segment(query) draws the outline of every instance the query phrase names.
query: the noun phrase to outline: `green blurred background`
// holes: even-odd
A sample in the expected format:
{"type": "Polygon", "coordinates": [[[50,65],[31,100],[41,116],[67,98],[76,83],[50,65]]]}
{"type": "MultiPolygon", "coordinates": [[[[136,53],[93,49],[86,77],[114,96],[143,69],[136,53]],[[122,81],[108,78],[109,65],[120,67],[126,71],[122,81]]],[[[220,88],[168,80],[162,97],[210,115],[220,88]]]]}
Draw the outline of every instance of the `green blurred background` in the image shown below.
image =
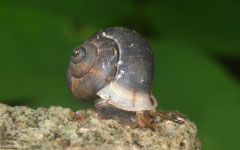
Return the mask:
{"type": "Polygon", "coordinates": [[[135,30],[143,35],[149,42],[152,47],[155,57],[155,78],[153,84],[153,92],[159,103],[158,109],[178,110],[187,115],[198,127],[200,139],[205,150],[215,150],[238,149],[240,128],[240,121],[239,117],[240,111],[240,31],[240,0],[188,0],[184,1],[174,0],[159,1],[153,0],[123,0],[119,1],[107,0],[89,0],[85,1],[75,0],[68,1],[32,0],[5,0],[0,0],[0,78],[0,102],[12,105],[24,105],[34,108],[55,105],[77,109],[93,107],[92,103],[81,102],[73,98],[66,88],[64,78],[67,65],[73,48],[78,45],[100,29],[113,26],[124,26],[135,30]]]}

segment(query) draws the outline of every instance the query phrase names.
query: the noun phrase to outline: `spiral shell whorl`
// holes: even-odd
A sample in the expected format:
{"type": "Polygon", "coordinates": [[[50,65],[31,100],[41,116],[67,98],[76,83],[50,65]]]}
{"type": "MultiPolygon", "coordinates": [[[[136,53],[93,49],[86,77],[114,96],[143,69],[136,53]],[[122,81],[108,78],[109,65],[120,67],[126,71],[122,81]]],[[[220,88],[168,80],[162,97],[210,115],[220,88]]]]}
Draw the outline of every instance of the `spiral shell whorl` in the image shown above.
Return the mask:
{"type": "Polygon", "coordinates": [[[68,88],[74,97],[81,99],[86,100],[94,100],[98,97],[96,93],[111,81],[116,74],[118,57],[118,48],[115,42],[113,40],[103,37],[94,35],[91,37],[81,45],[79,47],[85,48],[86,53],[82,60],[78,63],[74,63],[72,59],[69,64],[66,75],[66,80],[68,88]]]}
{"type": "Polygon", "coordinates": [[[100,98],[110,104],[118,108],[129,111],[135,111],[150,110],[157,107],[157,102],[151,92],[151,89],[154,71],[154,57],[150,46],[144,37],[143,37],[138,33],[130,29],[119,27],[114,27],[112,28],[104,29],[92,36],[81,45],[74,50],[66,75],[67,86],[73,96],[79,99],[91,100],[95,100],[100,98]]]}
{"type": "Polygon", "coordinates": [[[82,78],[84,76],[89,72],[96,62],[98,53],[97,49],[94,45],[90,44],[84,44],[80,47],[77,47],[73,50],[75,51],[79,49],[83,49],[84,56],[77,56],[76,61],[74,56],[71,57],[71,60],[69,66],[70,72],[71,70],[71,75],[76,78],[82,78]],[[78,60],[78,57],[83,57],[82,59],[78,60]]]}

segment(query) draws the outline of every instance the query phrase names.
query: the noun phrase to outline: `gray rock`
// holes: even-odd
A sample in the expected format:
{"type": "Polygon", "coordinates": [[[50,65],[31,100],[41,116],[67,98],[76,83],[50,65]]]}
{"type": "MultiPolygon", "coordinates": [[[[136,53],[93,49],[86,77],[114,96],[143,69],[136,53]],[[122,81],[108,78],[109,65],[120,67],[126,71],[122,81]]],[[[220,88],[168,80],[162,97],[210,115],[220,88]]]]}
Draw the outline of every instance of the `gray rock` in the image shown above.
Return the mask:
{"type": "Polygon", "coordinates": [[[122,126],[113,120],[100,120],[95,111],[90,109],[73,112],[72,109],[53,106],[48,109],[44,108],[39,108],[35,110],[22,106],[11,107],[0,103],[0,149],[26,149],[59,150],[63,149],[72,150],[149,150],[180,150],[184,149],[189,150],[201,150],[201,144],[197,135],[197,129],[194,123],[185,118],[185,124],[180,124],[159,118],[153,125],[154,130],[147,128],[136,128],[132,129],[128,126],[122,126]]]}

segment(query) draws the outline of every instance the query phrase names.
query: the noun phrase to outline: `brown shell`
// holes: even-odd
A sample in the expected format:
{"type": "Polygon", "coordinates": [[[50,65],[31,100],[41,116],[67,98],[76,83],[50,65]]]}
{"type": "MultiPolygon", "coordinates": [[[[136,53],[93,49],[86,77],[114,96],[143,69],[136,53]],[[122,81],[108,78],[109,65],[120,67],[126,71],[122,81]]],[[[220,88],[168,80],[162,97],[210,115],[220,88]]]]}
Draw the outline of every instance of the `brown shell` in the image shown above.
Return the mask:
{"type": "Polygon", "coordinates": [[[157,106],[157,102],[151,92],[151,89],[154,71],[154,57],[150,46],[144,37],[143,37],[138,33],[130,29],[119,27],[114,27],[112,28],[104,29],[92,36],[81,45],[74,50],[66,75],[66,80],[68,88],[74,96],[80,99],[94,100],[100,98],[106,101],[117,108],[129,111],[151,110],[157,106]]]}
{"type": "Polygon", "coordinates": [[[82,44],[74,49],[74,51],[77,49],[83,49],[84,53],[84,56],[72,56],[68,67],[66,75],[66,79],[67,87],[74,97],[85,100],[94,100],[99,97],[95,94],[111,81],[115,75],[117,70],[118,54],[118,50],[117,52],[118,47],[114,41],[110,39],[97,36],[92,36],[82,44]],[[78,60],[78,57],[82,57],[82,58],[78,60]]]}

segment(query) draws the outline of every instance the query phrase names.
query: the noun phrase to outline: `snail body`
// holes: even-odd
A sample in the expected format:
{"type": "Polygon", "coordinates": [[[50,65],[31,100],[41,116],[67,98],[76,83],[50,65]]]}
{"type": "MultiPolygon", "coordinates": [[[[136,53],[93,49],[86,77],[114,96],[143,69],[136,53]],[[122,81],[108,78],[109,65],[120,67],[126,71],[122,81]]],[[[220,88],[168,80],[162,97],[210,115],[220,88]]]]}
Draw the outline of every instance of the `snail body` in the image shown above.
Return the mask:
{"type": "Polygon", "coordinates": [[[72,54],[66,74],[66,83],[69,90],[75,98],[86,100],[95,100],[97,111],[102,119],[114,119],[123,124],[134,124],[135,127],[139,118],[136,112],[141,112],[141,118],[148,118],[148,111],[154,110],[157,106],[157,102],[151,92],[151,89],[154,72],[154,57],[151,48],[145,38],[135,31],[121,27],[114,27],[112,28],[104,29],[93,35],[79,46],[75,48],[72,54]],[[113,114],[117,112],[122,115],[113,114]]]}

